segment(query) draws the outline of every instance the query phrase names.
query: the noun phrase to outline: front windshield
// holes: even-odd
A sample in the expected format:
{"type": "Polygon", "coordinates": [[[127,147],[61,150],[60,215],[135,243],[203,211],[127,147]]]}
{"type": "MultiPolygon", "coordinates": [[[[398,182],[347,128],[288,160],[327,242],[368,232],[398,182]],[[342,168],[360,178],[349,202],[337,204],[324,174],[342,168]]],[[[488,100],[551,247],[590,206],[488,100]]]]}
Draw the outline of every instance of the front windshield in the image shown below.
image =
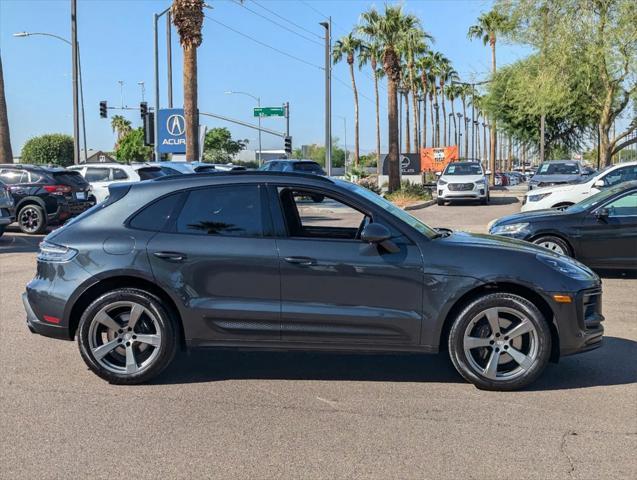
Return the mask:
{"type": "Polygon", "coordinates": [[[593,208],[602,203],[608,198],[613,195],[617,193],[622,191],[625,187],[621,184],[604,190],[567,208],[566,211],[569,212],[577,213],[593,208]]]}
{"type": "Polygon", "coordinates": [[[560,163],[556,162],[546,162],[541,165],[537,171],[536,175],[576,175],[580,173],[579,165],[575,162],[560,163]]]}
{"type": "Polygon", "coordinates": [[[483,171],[481,165],[477,163],[450,163],[446,168],[443,175],[483,175],[483,171]]]}
{"type": "Polygon", "coordinates": [[[337,184],[355,193],[360,195],[409,225],[430,239],[438,237],[438,233],[433,229],[421,221],[370,190],[364,187],[345,181],[337,181],[337,184]]]}

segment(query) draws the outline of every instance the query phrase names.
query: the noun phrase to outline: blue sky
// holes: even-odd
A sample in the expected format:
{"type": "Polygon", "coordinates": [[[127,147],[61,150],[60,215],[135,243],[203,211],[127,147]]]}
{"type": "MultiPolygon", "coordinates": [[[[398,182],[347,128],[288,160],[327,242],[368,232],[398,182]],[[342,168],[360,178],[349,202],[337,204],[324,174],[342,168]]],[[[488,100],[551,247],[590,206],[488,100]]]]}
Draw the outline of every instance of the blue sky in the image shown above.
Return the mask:
{"type": "MultiPolygon", "coordinates": [[[[207,18],[204,23],[204,41],[199,50],[199,111],[212,112],[251,122],[254,100],[244,96],[223,94],[229,90],[242,90],[261,97],[263,106],[277,106],[288,100],[291,106],[291,131],[295,147],[307,143],[323,143],[323,71],[316,67],[322,66],[324,52],[321,42],[323,15],[332,15],[334,36],[342,36],[357,23],[361,12],[374,5],[382,9],[384,3],[356,0],[245,0],[244,7],[231,0],[208,0],[214,8],[205,15],[299,59],[293,59],[257,43],[207,18]],[[245,7],[286,26],[308,38],[296,35],[251,12],[245,7]],[[282,16],[284,20],[262,9],[260,5],[282,16]]],[[[49,37],[13,38],[13,32],[50,32],[70,39],[70,2],[66,0],[0,0],[0,43],[13,149],[16,155],[29,137],[50,132],[72,133],[70,46],[49,37]]],[[[88,143],[89,148],[111,150],[114,139],[109,120],[99,118],[98,101],[106,99],[111,107],[120,105],[120,80],[124,81],[124,104],[138,106],[141,96],[140,80],[145,82],[146,98],[153,105],[153,14],[169,6],[170,0],[78,0],[78,36],[81,48],[88,143]]],[[[490,52],[481,42],[467,40],[466,31],[480,13],[489,9],[493,2],[486,0],[405,0],[405,10],[418,15],[425,29],[436,38],[434,47],[450,58],[463,80],[483,79],[489,70],[490,52]]],[[[353,142],[353,101],[346,64],[339,64],[333,69],[334,76],[345,82],[333,81],[333,134],[343,140],[343,116],[347,119],[349,147],[353,142]]],[[[374,127],[373,83],[368,70],[356,73],[360,91],[360,122],[361,150],[374,150],[374,127]]],[[[175,33],[173,39],[174,102],[177,107],[182,100],[180,48],[175,33]]],[[[257,148],[256,131],[207,118],[201,118],[210,127],[227,126],[235,137],[249,139],[251,148],[257,148]]],[[[524,55],[524,48],[502,45],[498,52],[499,64],[507,64],[524,55]]],[[[281,148],[281,138],[263,135],[263,148],[281,148]]],[[[264,126],[281,131],[285,128],[281,118],[264,119],[264,126]]],[[[163,63],[160,75],[162,106],[166,106],[166,73],[163,63]]],[[[162,21],[160,31],[160,60],[165,58],[165,25],[162,21]]],[[[141,125],[138,112],[125,112],[134,125],[141,125]]],[[[386,91],[381,87],[381,110],[386,102],[386,91]]]]}

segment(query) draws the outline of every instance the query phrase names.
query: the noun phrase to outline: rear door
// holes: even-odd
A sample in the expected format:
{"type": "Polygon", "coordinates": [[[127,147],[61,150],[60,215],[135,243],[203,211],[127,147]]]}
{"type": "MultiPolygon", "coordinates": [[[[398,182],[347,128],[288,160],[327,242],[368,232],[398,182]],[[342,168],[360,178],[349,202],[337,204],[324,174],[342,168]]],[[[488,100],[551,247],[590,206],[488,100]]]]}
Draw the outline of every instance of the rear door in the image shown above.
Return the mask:
{"type": "Polygon", "coordinates": [[[187,338],[197,344],[257,340],[278,341],[280,337],[280,292],[278,259],[264,187],[256,184],[235,185],[213,186],[192,190],[183,194],[179,214],[148,243],[148,253],[156,280],[164,287],[176,293],[186,307],[188,317],[184,323],[187,338]]]}
{"type": "Polygon", "coordinates": [[[336,344],[389,345],[416,345],[419,341],[422,313],[423,283],[422,259],[420,249],[400,232],[392,229],[393,239],[401,250],[392,254],[379,247],[360,241],[360,232],[368,221],[384,223],[381,217],[373,215],[351,199],[325,189],[276,185],[270,191],[277,231],[280,236],[277,240],[280,259],[282,311],[281,337],[283,341],[336,344]]]}
{"type": "Polygon", "coordinates": [[[98,202],[104,201],[108,196],[108,186],[111,182],[110,171],[110,167],[98,166],[87,166],[85,176],[85,180],[90,183],[94,196],[98,202]]]}
{"type": "Polygon", "coordinates": [[[628,268],[633,269],[637,268],[637,191],[632,190],[606,203],[585,217],[581,227],[580,243],[581,247],[580,260],[585,264],[599,268],[628,268]],[[609,215],[604,218],[598,216],[594,213],[603,208],[607,209],[609,215]]]}

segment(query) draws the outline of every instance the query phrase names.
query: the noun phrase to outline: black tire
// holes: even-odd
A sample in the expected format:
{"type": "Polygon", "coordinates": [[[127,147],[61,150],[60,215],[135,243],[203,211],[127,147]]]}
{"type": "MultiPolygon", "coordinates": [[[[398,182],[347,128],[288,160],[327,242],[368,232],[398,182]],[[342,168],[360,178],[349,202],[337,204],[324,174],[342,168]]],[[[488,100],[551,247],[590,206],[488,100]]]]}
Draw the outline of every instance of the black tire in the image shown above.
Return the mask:
{"type": "MultiPolygon", "coordinates": [[[[128,385],[144,383],[160,374],[172,362],[178,347],[178,331],[175,320],[168,309],[164,307],[161,300],[155,296],[143,290],[128,288],[122,288],[105,293],[90,304],[81,317],[78,328],[78,345],[83,360],[94,373],[111,383],[128,385]],[[118,332],[107,328],[105,324],[96,321],[96,316],[105,309],[112,307],[117,311],[119,305],[128,303],[141,306],[144,310],[130,332],[127,331],[126,324],[121,321],[126,318],[125,311],[118,317],[106,312],[121,327],[118,332]],[[98,339],[106,337],[105,342],[96,347],[104,346],[108,343],[120,342],[98,360],[92,347],[93,339],[99,329],[107,330],[97,334],[98,339]],[[143,342],[137,339],[144,334],[148,337],[159,335],[157,347],[143,342]],[[128,370],[127,362],[130,343],[130,352],[138,351],[131,356],[134,360],[134,371],[113,371],[117,368],[128,370]],[[133,336],[127,339],[125,335],[133,336]],[[124,365],[117,365],[123,361],[124,365]],[[144,360],[147,364],[143,365],[144,360]]],[[[133,314],[131,309],[128,318],[133,314]]]]}
{"type": "Polygon", "coordinates": [[[444,203],[444,199],[438,198],[437,201],[437,205],[440,206],[444,206],[445,202],[444,203]]]}
{"type": "Polygon", "coordinates": [[[480,200],[481,205],[488,205],[489,201],[488,197],[485,197],[480,200]]]}
{"type": "Polygon", "coordinates": [[[543,372],[550,358],[552,338],[549,326],[538,308],[531,302],[517,295],[506,293],[493,293],[481,297],[473,301],[462,310],[455,320],[450,331],[448,343],[450,357],[454,366],[463,377],[480,389],[507,391],[520,389],[532,383],[543,372]],[[527,320],[534,331],[510,338],[505,335],[517,325],[512,322],[495,337],[486,318],[481,316],[484,311],[495,308],[507,310],[498,313],[499,322],[509,322],[508,318],[515,318],[511,311],[527,320]],[[486,328],[481,322],[486,322],[490,335],[486,337],[483,329],[479,339],[487,341],[492,338],[498,342],[493,346],[474,347],[469,351],[470,359],[465,350],[465,333],[471,329],[474,331],[486,328]],[[497,355],[495,378],[490,378],[484,373],[488,370],[489,362],[496,349],[500,351],[497,355]],[[523,349],[525,341],[530,353],[525,354],[525,367],[520,366],[508,352],[519,354],[523,349]],[[480,361],[485,361],[484,369],[480,370],[480,361]],[[502,366],[502,376],[498,379],[500,366],[502,366]],[[512,368],[511,372],[506,372],[507,368],[512,368]]]}
{"type": "Polygon", "coordinates": [[[6,226],[2,225],[4,226],[0,226],[0,237],[2,237],[5,231],[6,226]]]}
{"type": "Polygon", "coordinates": [[[314,203],[321,203],[324,201],[325,197],[326,196],[322,195],[316,194],[318,195],[312,195],[311,198],[314,203]]]}
{"type": "Polygon", "coordinates": [[[29,204],[20,208],[16,219],[19,227],[22,232],[28,234],[42,234],[46,230],[47,224],[47,217],[43,208],[36,204],[29,204]]]}
{"type": "Polygon", "coordinates": [[[570,246],[567,242],[560,238],[552,235],[544,235],[532,240],[534,244],[547,247],[548,249],[557,253],[561,253],[566,254],[564,255],[572,256],[572,250],[570,246]],[[551,244],[555,245],[557,248],[550,247],[551,244]],[[561,252],[557,249],[558,248],[563,251],[561,252]]]}

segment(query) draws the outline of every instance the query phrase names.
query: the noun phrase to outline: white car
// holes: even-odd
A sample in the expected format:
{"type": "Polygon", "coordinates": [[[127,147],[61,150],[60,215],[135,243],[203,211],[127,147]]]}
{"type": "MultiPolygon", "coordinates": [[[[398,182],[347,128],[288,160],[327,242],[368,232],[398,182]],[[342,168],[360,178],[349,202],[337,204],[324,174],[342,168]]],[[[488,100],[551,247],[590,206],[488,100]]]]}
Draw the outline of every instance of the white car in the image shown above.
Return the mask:
{"type": "Polygon", "coordinates": [[[526,193],[521,211],[529,211],[554,208],[564,209],[593,195],[603,189],[626,181],[637,180],[637,162],[626,162],[617,164],[607,167],[592,177],[585,177],[581,183],[555,186],[535,189],[526,193]]]}
{"type": "Polygon", "coordinates": [[[478,200],[485,205],[490,201],[490,196],[488,182],[482,166],[479,162],[457,161],[448,164],[440,176],[437,182],[437,205],[444,205],[445,201],[459,200],[478,200]]]}
{"type": "Polygon", "coordinates": [[[78,171],[91,186],[91,192],[96,202],[103,202],[108,196],[108,186],[114,183],[123,182],[136,182],[164,176],[168,174],[158,166],[148,163],[134,163],[130,164],[110,163],[97,163],[95,164],[87,164],[68,167],[68,170],[78,171]]]}

